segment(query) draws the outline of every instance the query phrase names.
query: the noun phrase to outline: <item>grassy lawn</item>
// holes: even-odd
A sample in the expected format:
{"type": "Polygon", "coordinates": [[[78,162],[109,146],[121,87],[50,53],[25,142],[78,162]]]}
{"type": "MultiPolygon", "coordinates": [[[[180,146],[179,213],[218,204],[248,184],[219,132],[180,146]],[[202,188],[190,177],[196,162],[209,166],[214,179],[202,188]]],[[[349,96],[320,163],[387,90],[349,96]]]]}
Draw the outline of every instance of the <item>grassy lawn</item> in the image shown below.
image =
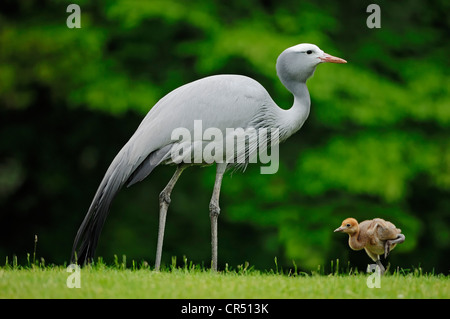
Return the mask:
{"type": "Polygon", "coordinates": [[[198,267],[172,267],[160,272],[155,272],[146,267],[127,268],[118,266],[106,266],[102,264],[83,268],[79,272],[80,288],[68,288],[66,284],[68,277],[74,275],[61,266],[37,266],[19,267],[5,266],[0,268],[0,298],[160,298],[171,299],[200,298],[211,299],[228,298],[263,299],[320,298],[450,298],[450,281],[448,276],[423,274],[416,270],[411,272],[395,271],[380,278],[380,288],[368,288],[366,282],[370,274],[362,273],[351,274],[337,273],[329,275],[313,274],[283,274],[272,271],[262,272],[252,269],[248,270],[242,267],[235,270],[214,273],[198,267]]]}

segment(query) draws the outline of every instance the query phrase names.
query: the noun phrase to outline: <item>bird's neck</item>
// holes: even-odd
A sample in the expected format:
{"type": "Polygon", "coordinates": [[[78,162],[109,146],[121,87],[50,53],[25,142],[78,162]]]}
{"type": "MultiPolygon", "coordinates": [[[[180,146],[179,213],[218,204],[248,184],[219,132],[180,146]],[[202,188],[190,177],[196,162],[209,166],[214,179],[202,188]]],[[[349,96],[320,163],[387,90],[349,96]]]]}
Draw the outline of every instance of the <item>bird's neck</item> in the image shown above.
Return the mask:
{"type": "Polygon", "coordinates": [[[280,109],[279,123],[279,127],[282,128],[281,137],[281,141],[286,139],[300,129],[306,120],[309,114],[310,110],[310,97],[308,89],[305,82],[298,82],[290,83],[283,83],[286,87],[294,96],[294,101],[293,105],[290,109],[286,110],[280,109]]]}
{"type": "Polygon", "coordinates": [[[363,249],[366,243],[360,235],[360,232],[359,227],[356,232],[351,234],[349,234],[349,246],[354,250],[359,250],[363,249]]]}

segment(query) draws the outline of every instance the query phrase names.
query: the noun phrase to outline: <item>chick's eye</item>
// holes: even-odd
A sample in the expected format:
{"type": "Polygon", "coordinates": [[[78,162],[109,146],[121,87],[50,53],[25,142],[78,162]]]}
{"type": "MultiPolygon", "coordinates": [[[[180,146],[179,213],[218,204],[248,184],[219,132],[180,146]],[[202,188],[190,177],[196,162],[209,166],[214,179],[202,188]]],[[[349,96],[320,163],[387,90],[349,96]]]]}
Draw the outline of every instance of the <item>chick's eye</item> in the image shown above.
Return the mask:
{"type": "Polygon", "coordinates": [[[347,223],[346,227],[350,227],[352,225],[348,224],[347,223]]]}
{"type": "Polygon", "coordinates": [[[307,54],[312,54],[313,51],[311,50],[306,51],[307,54]]]}

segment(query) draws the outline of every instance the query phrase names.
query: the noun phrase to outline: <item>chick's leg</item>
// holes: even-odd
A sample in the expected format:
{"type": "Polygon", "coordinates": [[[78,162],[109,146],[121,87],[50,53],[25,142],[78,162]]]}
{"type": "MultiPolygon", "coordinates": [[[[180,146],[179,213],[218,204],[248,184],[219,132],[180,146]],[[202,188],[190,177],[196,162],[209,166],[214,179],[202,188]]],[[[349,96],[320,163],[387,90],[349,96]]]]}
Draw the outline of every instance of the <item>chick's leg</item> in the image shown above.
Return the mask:
{"type": "Polygon", "coordinates": [[[392,240],[386,240],[385,245],[385,252],[384,256],[386,259],[390,252],[395,246],[397,244],[403,243],[405,241],[405,237],[403,234],[399,234],[397,238],[392,240]]]}
{"type": "Polygon", "coordinates": [[[380,271],[380,275],[384,275],[385,271],[385,269],[378,255],[378,258],[376,262],[378,267],[379,267],[380,271]]]}

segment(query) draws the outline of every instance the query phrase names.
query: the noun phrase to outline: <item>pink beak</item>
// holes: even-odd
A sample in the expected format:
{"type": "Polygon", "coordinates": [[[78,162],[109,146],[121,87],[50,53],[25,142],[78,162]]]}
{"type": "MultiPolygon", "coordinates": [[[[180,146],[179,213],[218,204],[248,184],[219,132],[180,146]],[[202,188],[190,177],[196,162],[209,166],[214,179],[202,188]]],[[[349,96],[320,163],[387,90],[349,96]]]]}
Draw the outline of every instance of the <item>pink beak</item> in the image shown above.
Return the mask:
{"type": "Polygon", "coordinates": [[[326,53],[323,53],[325,54],[321,57],[319,57],[323,62],[336,63],[341,63],[339,64],[347,63],[347,61],[343,59],[336,57],[330,55],[326,53]]]}

